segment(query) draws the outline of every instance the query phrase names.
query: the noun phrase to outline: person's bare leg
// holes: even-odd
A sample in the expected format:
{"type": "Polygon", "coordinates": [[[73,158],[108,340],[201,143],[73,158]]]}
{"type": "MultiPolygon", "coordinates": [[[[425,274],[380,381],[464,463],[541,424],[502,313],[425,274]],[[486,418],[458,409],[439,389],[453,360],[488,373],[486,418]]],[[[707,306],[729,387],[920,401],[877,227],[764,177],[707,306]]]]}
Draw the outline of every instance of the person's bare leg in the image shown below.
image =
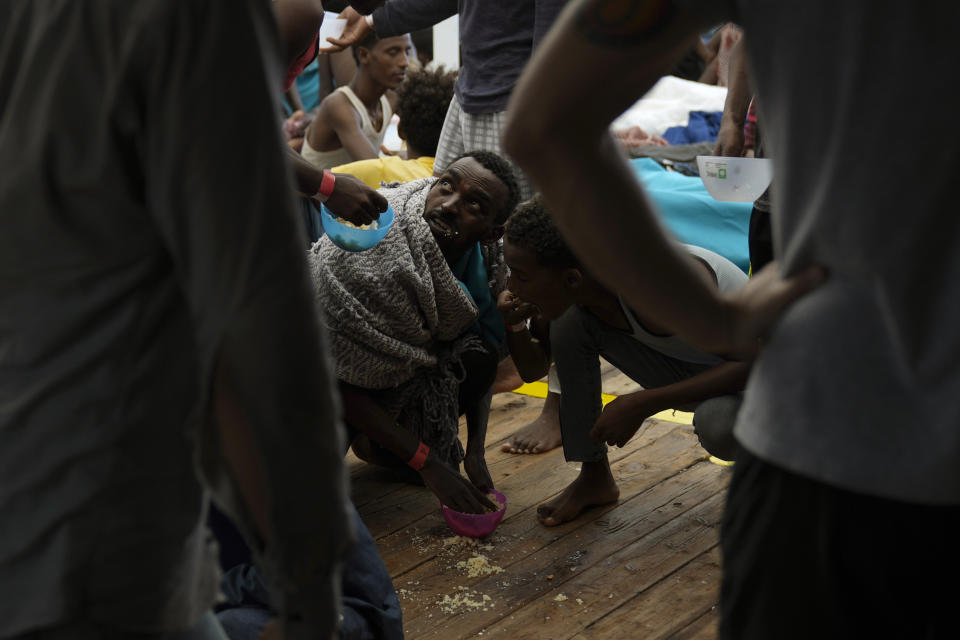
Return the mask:
{"type": "Polygon", "coordinates": [[[562,442],[559,415],[561,394],[549,392],[540,415],[532,422],[524,426],[511,436],[501,447],[501,451],[518,454],[532,454],[543,453],[559,446],[562,442]]]}
{"type": "Polygon", "coordinates": [[[493,385],[493,394],[509,392],[523,385],[524,383],[511,357],[507,357],[498,364],[496,375],[493,385]]]}
{"type": "Polygon", "coordinates": [[[538,519],[544,526],[555,526],[574,519],[584,510],[590,507],[615,502],[619,497],[619,491],[610,468],[608,459],[605,455],[602,460],[582,463],[580,474],[561,494],[552,500],[538,507],[538,519]]]}
{"type": "Polygon", "coordinates": [[[424,481],[418,472],[407,466],[404,462],[388,451],[372,441],[365,435],[358,435],[352,443],[351,448],[357,458],[369,464],[388,469],[400,481],[420,486],[424,486],[424,481]]]}

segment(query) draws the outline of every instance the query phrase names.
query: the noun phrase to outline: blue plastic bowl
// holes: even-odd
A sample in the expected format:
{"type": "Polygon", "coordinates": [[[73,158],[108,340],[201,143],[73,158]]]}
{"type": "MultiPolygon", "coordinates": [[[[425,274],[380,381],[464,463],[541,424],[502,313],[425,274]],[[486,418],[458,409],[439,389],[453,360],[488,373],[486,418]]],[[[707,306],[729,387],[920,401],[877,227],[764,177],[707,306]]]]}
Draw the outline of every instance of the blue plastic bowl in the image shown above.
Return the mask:
{"type": "Polygon", "coordinates": [[[395,215],[389,204],[386,211],[380,214],[377,229],[362,229],[350,227],[336,220],[334,216],[325,206],[321,206],[321,219],[324,230],[334,244],[344,250],[354,252],[364,251],[371,248],[377,244],[386,236],[393,224],[395,215]]]}

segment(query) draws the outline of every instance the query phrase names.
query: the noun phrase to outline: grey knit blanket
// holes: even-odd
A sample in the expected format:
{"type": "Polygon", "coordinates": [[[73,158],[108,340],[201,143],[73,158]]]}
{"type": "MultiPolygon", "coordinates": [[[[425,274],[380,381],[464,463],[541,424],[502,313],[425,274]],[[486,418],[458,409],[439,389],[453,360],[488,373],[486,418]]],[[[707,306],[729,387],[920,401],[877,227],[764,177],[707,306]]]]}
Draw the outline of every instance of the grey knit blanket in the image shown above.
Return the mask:
{"type": "MultiPolygon", "coordinates": [[[[384,239],[372,249],[354,253],[341,250],[324,236],[309,251],[308,260],[316,294],[316,301],[330,334],[338,378],[356,386],[378,391],[377,397],[389,412],[444,459],[458,464],[464,455],[458,436],[458,391],[465,374],[459,358],[466,351],[480,348],[480,340],[468,330],[477,318],[477,307],[455,278],[422,216],[427,193],[435,178],[428,178],[380,190],[395,211],[395,223],[384,239]]],[[[492,258],[491,282],[498,281],[497,266],[503,261],[492,258]]]]}

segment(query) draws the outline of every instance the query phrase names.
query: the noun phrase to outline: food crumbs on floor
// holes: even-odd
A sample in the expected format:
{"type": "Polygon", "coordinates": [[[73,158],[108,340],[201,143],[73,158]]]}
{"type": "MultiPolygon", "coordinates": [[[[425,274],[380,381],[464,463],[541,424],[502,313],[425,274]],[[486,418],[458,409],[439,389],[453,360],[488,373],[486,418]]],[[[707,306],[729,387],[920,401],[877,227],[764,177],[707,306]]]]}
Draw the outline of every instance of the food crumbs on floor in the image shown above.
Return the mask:
{"type": "Polygon", "coordinates": [[[436,602],[443,613],[452,614],[466,611],[481,610],[485,611],[494,604],[488,604],[490,597],[464,586],[457,586],[457,592],[452,595],[448,594],[436,602]]]}
{"type": "Polygon", "coordinates": [[[476,554],[467,560],[457,562],[456,567],[462,570],[467,570],[467,577],[476,577],[502,573],[504,571],[502,567],[491,564],[486,556],[481,554],[476,554]]]}
{"type": "Polygon", "coordinates": [[[559,602],[565,601],[569,598],[562,593],[559,593],[554,599],[554,601],[559,602]]]}

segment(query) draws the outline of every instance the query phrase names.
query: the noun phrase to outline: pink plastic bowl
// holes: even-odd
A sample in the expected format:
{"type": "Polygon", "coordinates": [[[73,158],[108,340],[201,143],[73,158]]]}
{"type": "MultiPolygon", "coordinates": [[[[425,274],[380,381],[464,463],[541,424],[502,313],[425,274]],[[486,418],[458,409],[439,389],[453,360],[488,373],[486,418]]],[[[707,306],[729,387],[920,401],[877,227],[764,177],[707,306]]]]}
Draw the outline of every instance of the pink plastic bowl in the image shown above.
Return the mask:
{"type": "Polygon", "coordinates": [[[442,515],[451,529],[459,535],[474,538],[482,538],[491,534],[497,527],[505,514],[507,503],[506,496],[492,488],[488,493],[494,497],[494,501],[502,505],[498,511],[490,513],[476,514],[462,513],[441,505],[442,515]]]}

